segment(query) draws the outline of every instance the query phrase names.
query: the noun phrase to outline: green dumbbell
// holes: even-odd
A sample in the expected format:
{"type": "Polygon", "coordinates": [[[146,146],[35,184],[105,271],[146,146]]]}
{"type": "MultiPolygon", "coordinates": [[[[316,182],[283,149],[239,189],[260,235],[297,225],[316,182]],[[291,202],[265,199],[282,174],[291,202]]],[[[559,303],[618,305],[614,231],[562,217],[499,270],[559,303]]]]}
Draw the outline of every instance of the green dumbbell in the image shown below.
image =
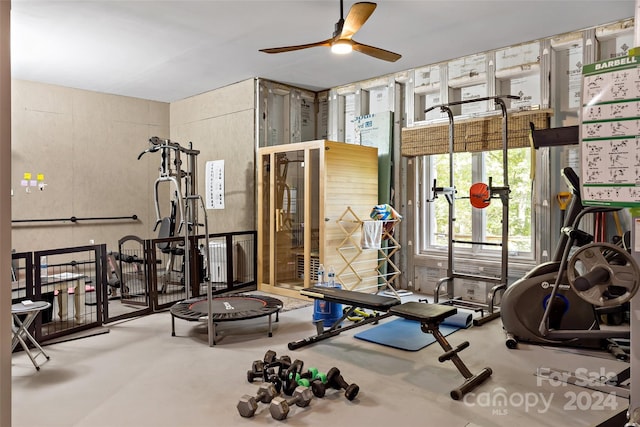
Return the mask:
{"type": "Polygon", "coordinates": [[[296,383],[299,385],[311,388],[313,393],[316,397],[320,398],[324,397],[326,390],[327,377],[324,373],[319,373],[317,368],[312,367],[305,372],[301,374],[296,374],[296,383]]]}

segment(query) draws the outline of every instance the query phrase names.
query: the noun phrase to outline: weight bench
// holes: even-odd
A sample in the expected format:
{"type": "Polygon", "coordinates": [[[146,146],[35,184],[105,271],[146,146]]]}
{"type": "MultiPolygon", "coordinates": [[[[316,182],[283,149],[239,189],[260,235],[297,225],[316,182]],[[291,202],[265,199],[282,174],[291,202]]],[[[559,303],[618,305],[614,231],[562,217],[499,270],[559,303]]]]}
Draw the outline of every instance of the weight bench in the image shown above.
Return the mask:
{"type": "Polygon", "coordinates": [[[294,350],[302,347],[337,335],[344,331],[371,323],[376,323],[380,320],[392,316],[396,316],[411,320],[420,322],[422,332],[431,334],[445,351],[438,359],[440,363],[450,359],[465,379],[463,384],[449,393],[454,400],[459,400],[467,393],[482,383],[492,375],[492,368],[486,367],[476,374],[472,374],[457,353],[470,346],[466,340],[453,349],[439,329],[439,325],[447,318],[457,313],[457,308],[451,306],[416,302],[401,303],[397,298],[327,287],[304,288],[300,292],[303,296],[351,306],[335,323],[325,330],[322,321],[316,322],[317,335],[289,343],[287,348],[294,350]],[[385,313],[372,316],[342,328],[341,323],[359,307],[377,311],[384,311],[385,313]]]}
{"type": "Polygon", "coordinates": [[[401,304],[400,300],[396,298],[360,292],[345,290],[339,288],[321,287],[316,286],[311,288],[307,288],[300,290],[300,294],[314,299],[321,299],[325,301],[348,305],[351,307],[344,311],[342,316],[337,320],[326,330],[322,320],[315,322],[317,330],[317,335],[289,343],[287,348],[294,350],[305,346],[337,335],[344,331],[365,325],[371,323],[376,323],[380,320],[392,315],[388,312],[393,306],[401,304]],[[342,322],[352,315],[358,307],[377,311],[386,312],[382,314],[377,313],[364,319],[345,327],[341,326],[342,322]]]}

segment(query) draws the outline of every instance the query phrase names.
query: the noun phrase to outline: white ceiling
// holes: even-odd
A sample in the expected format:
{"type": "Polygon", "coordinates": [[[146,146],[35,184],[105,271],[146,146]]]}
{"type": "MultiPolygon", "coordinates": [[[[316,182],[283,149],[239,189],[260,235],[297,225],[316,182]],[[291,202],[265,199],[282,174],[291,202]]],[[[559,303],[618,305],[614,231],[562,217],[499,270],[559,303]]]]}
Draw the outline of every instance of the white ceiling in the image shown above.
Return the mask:
{"type": "MultiPolygon", "coordinates": [[[[160,101],[171,102],[254,77],[260,77],[312,90],[326,89],[442,61],[615,21],[634,16],[635,0],[503,0],[499,1],[425,0],[377,0],[378,7],[354,39],[360,42],[402,54],[402,58],[393,64],[356,53],[338,57],[324,47],[271,55],[257,51],[263,48],[310,43],[330,38],[340,15],[339,0],[176,0],[12,0],[12,72],[14,78],[160,101]]],[[[354,1],[344,0],[345,17],[354,1]]]]}

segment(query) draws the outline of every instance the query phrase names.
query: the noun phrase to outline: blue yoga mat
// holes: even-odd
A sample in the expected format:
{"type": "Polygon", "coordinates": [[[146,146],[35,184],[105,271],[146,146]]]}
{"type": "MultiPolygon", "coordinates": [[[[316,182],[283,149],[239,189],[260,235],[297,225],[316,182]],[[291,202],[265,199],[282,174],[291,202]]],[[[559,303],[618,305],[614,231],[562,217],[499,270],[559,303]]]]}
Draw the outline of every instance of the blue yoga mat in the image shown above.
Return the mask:
{"type": "MultiPolygon", "coordinates": [[[[395,320],[386,322],[357,334],[353,336],[359,339],[399,349],[410,351],[417,351],[431,344],[436,341],[432,334],[422,332],[419,322],[401,318],[395,320]]],[[[445,322],[441,323],[439,328],[442,334],[447,336],[462,328],[468,328],[472,322],[472,317],[471,313],[459,312],[457,314],[449,317],[445,322]]]]}

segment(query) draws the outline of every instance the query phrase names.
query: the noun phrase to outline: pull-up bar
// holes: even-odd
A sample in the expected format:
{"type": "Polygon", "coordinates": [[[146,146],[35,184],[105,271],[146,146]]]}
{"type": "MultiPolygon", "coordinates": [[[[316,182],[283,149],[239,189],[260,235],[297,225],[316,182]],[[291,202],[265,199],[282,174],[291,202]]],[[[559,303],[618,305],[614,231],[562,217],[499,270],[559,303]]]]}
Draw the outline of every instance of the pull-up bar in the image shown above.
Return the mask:
{"type": "Polygon", "coordinates": [[[437,105],[430,107],[423,112],[427,113],[437,108],[447,107],[464,104],[491,100],[495,100],[512,99],[519,100],[521,97],[514,95],[496,95],[498,96],[493,96],[477,98],[470,99],[450,102],[446,104],[437,105]]]}
{"type": "Polygon", "coordinates": [[[447,256],[448,260],[447,277],[438,280],[434,294],[434,302],[438,303],[441,285],[447,284],[447,294],[454,304],[453,284],[454,278],[474,278],[478,280],[485,280],[485,277],[456,272],[454,266],[454,243],[461,243],[475,245],[481,245],[500,246],[502,250],[500,277],[485,281],[494,281],[499,283],[492,287],[489,293],[490,300],[487,306],[489,314],[473,321],[477,325],[499,316],[499,312],[494,310],[495,299],[497,292],[506,290],[508,275],[508,231],[509,209],[508,160],[507,152],[508,144],[508,118],[507,109],[504,99],[521,99],[518,95],[499,95],[452,102],[431,107],[425,110],[425,114],[437,108],[448,115],[449,125],[449,187],[437,187],[434,179],[433,196],[427,201],[431,201],[439,194],[445,194],[449,203],[449,212],[447,256]],[[502,202],[502,244],[493,243],[455,240],[454,236],[455,206],[453,202],[455,195],[453,155],[454,155],[454,116],[450,107],[456,105],[479,102],[493,100],[500,108],[502,120],[503,182],[503,187],[492,187],[492,177],[489,178],[489,185],[478,183],[473,185],[470,191],[470,199],[474,207],[481,208],[488,206],[491,198],[495,195],[499,196],[502,202]]]}

